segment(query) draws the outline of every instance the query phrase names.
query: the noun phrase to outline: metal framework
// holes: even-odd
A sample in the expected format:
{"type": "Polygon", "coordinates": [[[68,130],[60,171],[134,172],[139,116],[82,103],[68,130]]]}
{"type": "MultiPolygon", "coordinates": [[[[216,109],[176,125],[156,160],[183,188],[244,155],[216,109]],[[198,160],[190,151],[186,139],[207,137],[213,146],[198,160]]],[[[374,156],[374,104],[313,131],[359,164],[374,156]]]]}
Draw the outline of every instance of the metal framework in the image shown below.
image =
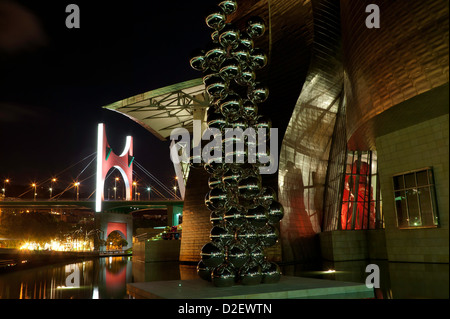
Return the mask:
{"type": "Polygon", "coordinates": [[[192,133],[194,114],[197,109],[205,109],[209,106],[207,97],[202,79],[199,78],[143,93],[105,106],[104,108],[121,113],[144,127],[160,139],[164,141],[169,137],[172,131],[177,128],[185,128],[192,133]]]}

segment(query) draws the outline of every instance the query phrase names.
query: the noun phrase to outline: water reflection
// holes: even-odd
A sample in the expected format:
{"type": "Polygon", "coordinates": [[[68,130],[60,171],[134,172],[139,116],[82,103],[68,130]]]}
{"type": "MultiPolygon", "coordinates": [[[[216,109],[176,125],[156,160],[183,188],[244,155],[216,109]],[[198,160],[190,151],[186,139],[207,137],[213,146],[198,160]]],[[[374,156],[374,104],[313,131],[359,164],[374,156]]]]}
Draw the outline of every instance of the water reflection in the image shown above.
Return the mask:
{"type": "MultiPolygon", "coordinates": [[[[0,274],[0,299],[120,299],[129,298],[126,291],[126,283],[173,280],[184,280],[197,279],[196,266],[192,265],[183,265],[176,262],[159,262],[151,263],[133,262],[131,257],[107,257],[74,263],[54,265],[0,274]]],[[[283,275],[364,283],[367,276],[365,269],[368,263],[376,263],[380,269],[380,288],[375,290],[375,297],[387,299],[424,298],[449,298],[449,264],[391,263],[384,260],[377,261],[323,262],[319,264],[287,265],[282,267],[283,275]]]]}

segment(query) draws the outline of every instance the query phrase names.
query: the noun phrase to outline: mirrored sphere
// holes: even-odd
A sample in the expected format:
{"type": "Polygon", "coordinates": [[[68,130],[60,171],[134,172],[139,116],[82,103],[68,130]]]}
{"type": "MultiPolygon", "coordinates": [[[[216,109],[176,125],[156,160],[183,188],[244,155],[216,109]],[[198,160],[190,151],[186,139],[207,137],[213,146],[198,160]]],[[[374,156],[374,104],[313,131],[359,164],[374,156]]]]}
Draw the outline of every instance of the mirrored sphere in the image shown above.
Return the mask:
{"type": "Polygon", "coordinates": [[[245,117],[249,119],[250,120],[254,120],[258,113],[258,105],[251,101],[252,100],[245,99],[243,102],[243,108],[245,117]]]}
{"type": "Polygon", "coordinates": [[[219,36],[219,43],[225,48],[231,47],[232,49],[236,49],[240,43],[240,31],[233,26],[234,25],[228,24],[221,32],[219,36]]]}
{"type": "Polygon", "coordinates": [[[200,51],[196,51],[192,56],[190,60],[190,64],[193,69],[197,71],[204,71],[206,68],[206,62],[204,54],[204,52],[199,50],[200,51]]]}
{"type": "Polygon", "coordinates": [[[243,45],[246,49],[250,51],[251,50],[254,48],[254,43],[253,39],[252,39],[246,35],[241,35],[240,40],[241,45],[243,45]]]}
{"type": "Polygon", "coordinates": [[[229,186],[233,186],[237,185],[239,178],[240,180],[241,175],[239,171],[231,170],[233,169],[229,169],[223,174],[222,178],[222,182],[226,185],[229,186]]]}
{"type": "Polygon", "coordinates": [[[239,44],[237,48],[231,52],[232,56],[237,59],[239,63],[242,67],[246,67],[249,62],[250,56],[250,52],[248,48],[242,44],[239,44]]]}
{"type": "Polygon", "coordinates": [[[266,29],[264,20],[260,17],[253,17],[249,19],[247,25],[248,23],[247,33],[252,39],[260,37],[264,34],[266,29]]]}
{"type": "Polygon", "coordinates": [[[262,192],[262,193],[259,198],[260,203],[263,205],[269,205],[273,202],[271,201],[277,201],[278,196],[277,195],[276,191],[271,187],[265,187],[262,192]]]}
{"type": "Polygon", "coordinates": [[[248,98],[255,103],[261,103],[265,102],[268,98],[269,94],[269,92],[268,88],[262,86],[258,86],[258,85],[251,89],[248,95],[248,98]]]}
{"type": "Polygon", "coordinates": [[[237,119],[241,113],[242,109],[242,100],[240,96],[238,94],[234,93],[230,93],[224,98],[219,101],[220,105],[220,109],[223,115],[227,117],[232,117],[233,119],[237,119]]]}
{"type": "Polygon", "coordinates": [[[269,223],[273,224],[277,223],[283,218],[284,214],[284,209],[280,202],[274,201],[272,201],[272,202],[269,206],[267,213],[269,223]]]}
{"type": "Polygon", "coordinates": [[[248,251],[241,245],[236,245],[229,249],[227,256],[227,260],[237,269],[241,267],[248,261],[249,257],[248,251]]]}
{"type": "Polygon", "coordinates": [[[226,15],[229,15],[233,13],[237,10],[238,5],[236,1],[232,0],[227,0],[225,1],[221,1],[218,5],[223,11],[226,15]]]}
{"type": "Polygon", "coordinates": [[[197,266],[197,273],[201,279],[208,281],[209,281],[213,280],[211,278],[212,268],[206,266],[202,260],[201,259],[197,266]]]}
{"type": "Polygon", "coordinates": [[[251,228],[244,227],[236,231],[236,238],[247,245],[251,248],[252,247],[258,243],[258,234],[251,228]]]}
{"type": "Polygon", "coordinates": [[[273,283],[277,283],[281,279],[282,273],[280,268],[278,264],[271,262],[267,262],[268,265],[264,265],[262,271],[263,278],[262,279],[262,283],[269,284],[273,283]]]}
{"type": "Polygon", "coordinates": [[[258,48],[250,51],[250,61],[253,68],[257,70],[264,68],[267,64],[267,56],[263,50],[258,48]]]}
{"type": "Polygon", "coordinates": [[[224,220],[226,221],[227,225],[229,225],[232,227],[239,227],[243,225],[246,221],[245,216],[245,214],[241,212],[242,211],[234,207],[231,207],[224,215],[224,220]]]}
{"type": "Polygon", "coordinates": [[[209,27],[216,30],[220,30],[224,28],[226,23],[226,17],[224,13],[220,11],[218,11],[216,12],[211,14],[206,17],[205,21],[208,27],[209,27]]]}
{"type": "Polygon", "coordinates": [[[210,189],[217,188],[217,187],[221,187],[223,184],[222,179],[218,177],[214,176],[210,176],[208,180],[208,185],[210,189]]]}
{"type": "Polygon", "coordinates": [[[224,246],[229,244],[234,238],[234,233],[229,232],[227,228],[220,226],[214,226],[211,230],[210,234],[210,238],[212,242],[221,246],[224,246]]]}
{"type": "Polygon", "coordinates": [[[221,129],[223,126],[227,124],[227,120],[226,120],[225,116],[220,113],[211,113],[207,115],[207,120],[208,127],[213,128],[221,129]]]}
{"type": "Polygon", "coordinates": [[[221,93],[227,88],[227,85],[220,75],[218,74],[213,73],[213,74],[206,75],[203,79],[207,93],[212,97],[220,97],[221,93]]]}
{"type": "Polygon", "coordinates": [[[279,237],[279,233],[277,229],[270,225],[268,225],[263,228],[259,234],[259,238],[262,245],[266,247],[274,246],[277,242],[279,237]]]}
{"type": "Polygon", "coordinates": [[[215,188],[211,190],[210,190],[208,199],[211,204],[215,209],[219,209],[224,207],[227,201],[227,193],[223,190],[220,188],[215,188]]]}
{"type": "Polygon", "coordinates": [[[268,221],[266,209],[262,206],[260,205],[254,208],[248,209],[246,216],[247,221],[253,226],[258,228],[260,227],[264,227],[268,221]]]}
{"type": "Polygon", "coordinates": [[[256,245],[250,252],[251,261],[256,262],[254,263],[260,264],[264,263],[266,260],[266,259],[263,248],[259,245],[256,245]]]}
{"type": "Polygon", "coordinates": [[[261,283],[263,278],[262,271],[261,267],[257,264],[252,264],[252,265],[248,267],[244,267],[240,270],[239,275],[240,280],[243,285],[256,285],[261,283]]]}
{"type": "Polygon", "coordinates": [[[223,48],[219,46],[214,46],[216,47],[213,47],[206,52],[204,56],[205,60],[210,64],[217,64],[219,65],[225,60],[226,56],[226,52],[223,48]]]}
{"type": "Polygon", "coordinates": [[[238,186],[239,195],[245,198],[250,198],[255,196],[259,194],[261,189],[261,178],[256,176],[251,176],[246,178],[239,181],[238,186]]]}
{"type": "Polygon", "coordinates": [[[235,78],[235,82],[239,85],[244,86],[250,86],[254,85],[255,79],[256,79],[256,75],[254,71],[246,69],[244,70],[242,70],[239,76],[235,78]]]}
{"type": "Polygon", "coordinates": [[[220,265],[224,262],[225,254],[224,256],[224,251],[214,243],[210,242],[209,242],[202,247],[200,255],[203,262],[206,267],[210,267],[210,268],[219,266],[220,265]]]}
{"type": "Polygon", "coordinates": [[[241,66],[239,62],[236,58],[228,58],[222,62],[220,68],[219,74],[221,75],[223,79],[228,80],[228,81],[236,78],[240,76],[241,72],[241,66]]]}
{"type": "Polygon", "coordinates": [[[224,215],[220,212],[215,210],[211,212],[210,217],[210,221],[213,226],[221,226],[224,219],[223,216],[224,215]]]}
{"type": "Polygon", "coordinates": [[[230,287],[234,285],[236,276],[232,267],[226,264],[223,264],[218,267],[214,268],[211,275],[212,281],[215,287],[230,287]]]}

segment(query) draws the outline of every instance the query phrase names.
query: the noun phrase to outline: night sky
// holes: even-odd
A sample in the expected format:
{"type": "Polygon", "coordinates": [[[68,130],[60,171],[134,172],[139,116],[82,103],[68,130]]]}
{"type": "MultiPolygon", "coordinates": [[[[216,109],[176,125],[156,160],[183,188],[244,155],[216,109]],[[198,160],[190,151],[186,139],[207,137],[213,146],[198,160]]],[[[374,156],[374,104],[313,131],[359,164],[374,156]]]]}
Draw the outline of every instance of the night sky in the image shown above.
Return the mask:
{"type": "MultiPolygon", "coordinates": [[[[101,108],[103,106],[140,93],[200,77],[201,73],[190,69],[189,56],[194,49],[206,47],[210,40],[210,31],[204,23],[207,2],[211,8],[211,1],[205,0],[173,1],[88,1],[82,0],[0,1],[0,179],[9,178],[15,183],[27,184],[47,179],[96,151],[96,132],[98,123],[105,122],[109,143],[117,153],[122,151],[126,134],[134,137],[134,154],[138,162],[169,186],[174,175],[172,164],[169,159],[168,142],[162,142],[145,129],[124,116],[101,108]],[[80,29],[66,29],[66,6],[72,2],[80,7],[80,29]]],[[[70,172],[74,178],[80,171],[74,170],[70,172]]],[[[90,179],[94,190],[94,179],[90,179]]]]}

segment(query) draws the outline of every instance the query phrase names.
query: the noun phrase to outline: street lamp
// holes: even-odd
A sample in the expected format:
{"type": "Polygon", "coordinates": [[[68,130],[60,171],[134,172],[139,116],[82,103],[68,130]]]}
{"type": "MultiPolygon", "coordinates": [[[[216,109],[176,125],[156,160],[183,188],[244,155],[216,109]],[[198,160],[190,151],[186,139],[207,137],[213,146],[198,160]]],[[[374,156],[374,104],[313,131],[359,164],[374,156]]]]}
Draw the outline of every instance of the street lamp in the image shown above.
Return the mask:
{"type": "Polygon", "coordinates": [[[4,186],[2,190],[3,192],[3,197],[6,198],[6,184],[10,182],[10,181],[9,179],[5,179],[4,182],[4,186]]]}
{"type": "Polygon", "coordinates": [[[53,185],[57,180],[56,178],[52,178],[51,181],[51,185],[49,189],[50,191],[50,200],[52,196],[53,187],[54,189],[53,185]]]}
{"type": "Polygon", "coordinates": [[[36,201],[36,194],[37,196],[36,188],[36,184],[34,183],[31,185],[34,189],[34,201],[36,201]]]}
{"type": "Polygon", "coordinates": [[[134,180],[133,185],[135,188],[135,195],[134,199],[137,200],[137,182],[135,181],[134,180]]]}
{"type": "Polygon", "coordinates": [[[78,182],[77,181],[74,185],[76,186],[77,198],[77,202],[79,199],[79,187],[80,183],[78,182]]]}

